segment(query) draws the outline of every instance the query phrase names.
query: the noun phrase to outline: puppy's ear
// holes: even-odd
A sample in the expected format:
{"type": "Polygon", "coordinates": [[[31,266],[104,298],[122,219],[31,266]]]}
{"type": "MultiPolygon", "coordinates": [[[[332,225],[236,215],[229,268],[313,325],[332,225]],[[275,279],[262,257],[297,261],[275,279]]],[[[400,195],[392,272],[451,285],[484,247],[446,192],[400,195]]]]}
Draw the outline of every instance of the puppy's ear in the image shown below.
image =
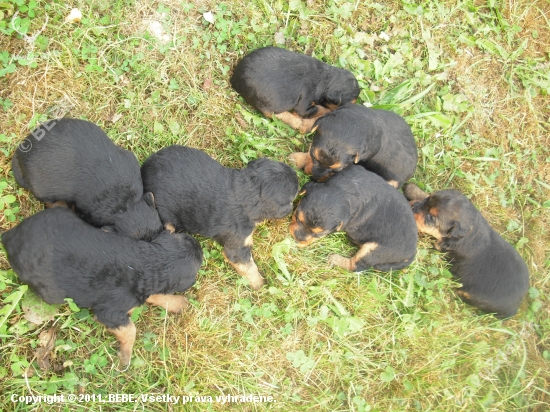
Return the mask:
{"type": "Polygon", "coordinates": [[[459,222],[457,221],[452,221],[450,224],[445,237],[447,237],[451,239],[458,239],[462,238],[470,232],[471,228],[472,227],[466,227],[459,222]]]}
{"type": "Polygon", "coordinates": [[[154,196],[152,192],[146,192],[143,196],[144,201],[151,207],[153,208],[157,208],[156,207],[154,199],[154,196]]]}

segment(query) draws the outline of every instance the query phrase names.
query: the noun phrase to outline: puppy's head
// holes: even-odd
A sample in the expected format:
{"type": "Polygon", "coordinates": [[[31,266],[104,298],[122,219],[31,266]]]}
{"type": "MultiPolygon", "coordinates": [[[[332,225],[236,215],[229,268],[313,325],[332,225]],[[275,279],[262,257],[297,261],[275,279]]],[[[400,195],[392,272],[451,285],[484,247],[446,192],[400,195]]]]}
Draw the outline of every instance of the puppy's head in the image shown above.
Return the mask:
{"type": "Polygon", "coordinates": [[[419,232],[428,234],[436,238],[440,243],[445,242],[447,246],[452,244],[458,242],[469,234],[472,230],[479,213],[470,201],[461,193],[455,190],[445,190],[434,193],[423,200],[414,200],[410,202],[412,206],[413,212],[419,232]]]}
{"type": "Polygon", "coordinates": [[[203,255],[202,249],[198,241],[188,234],[182,233],[173,233],[169,230],[164,230],[153,239],[152,243],[160,246],[162,251],[156,257],[162,260],[163,267],[166,271],[167,279],[167,283],[164,290],[159,291],[155,293],[172,293],[176,291],[184,291],[193,286],[196,280],[196,275],[202,263],[203,255]]]}
{"type": "Polygon", "coordinates": [[[314,181],[323,181],[334,174],[351,164],[358,163],[364,150],[361,146],[361,142],[357,140],[357,136],[363,136],[361,132],[356,132],[356,125],[352,122],[347,121],[348,115],[346,107],[343,107],[318,119],[316,123],[317,127],[309,153],[311,158],[311,166],[310,170],[305,169],[306,173],[311,175],[314,181]]]}
{"type": "Polygon", "coordinates": [[[249,162],[246,168],[254,183],[254,190],[259,190],[259,220],[272,219],[281,219],[288,215],[292,212],[292,203],[297,194],[299,185],[296,173],[291,167],[281,162],[273,161],[265,158],[261,158],[249,162]]]}
{"type": "Polygon", "coordinates": [[[341,68],[331,67],[331,76],[326,86],[323,98],[320,103],[331,109],[346,103],[355,102],[360,93],[360,89],[357,81],[354,75],[349,71],[341,68]]]}
{"type": "Polygon", "coordinates": [[[306,246],[317,240],[331,233],[341,230],[349,220],[350,216],[350,211],[349,204],[338,188],[327,188],[324,183],[308,182],[301,191],[305,191],[305,195],[298,205],[292,218],[292,222],[289,227],[290,232],[300,248],[306,246]]]}
{"type": "Polygon", "coordinates": [[[120,212],[116,219],[114,229],[120,234],[129,237],[149,241],[153,239],[157,234],[164,230],[154,203],[154,195],[150,192],[146,192],[138,202],[130,202],[126,211],[120,212]]]}

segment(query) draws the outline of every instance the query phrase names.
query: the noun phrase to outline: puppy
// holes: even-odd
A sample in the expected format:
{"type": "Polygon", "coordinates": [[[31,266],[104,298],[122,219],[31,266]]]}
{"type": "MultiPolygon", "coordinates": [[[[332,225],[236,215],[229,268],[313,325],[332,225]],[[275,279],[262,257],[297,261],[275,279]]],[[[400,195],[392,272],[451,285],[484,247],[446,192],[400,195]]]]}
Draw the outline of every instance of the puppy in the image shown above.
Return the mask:
{"type": "Polygon", "coordinates": [[[414,174],[417,162],[417,150],[414,138],[410,127],[402,117],[390,111],[370,109],[358,104],[347,104],[341,106],[334,111],[318,119],[315,123],[315,132],[309,153],[293,153],[291,158],[299,168],[304,168],[305,173],[311,175],[314,180],[321,181],[351,164],[358,164],[377,174],[397,189],[414,174]]]}
{"type": "Polygon", "coordinates": [[[417,234],[415,222],[408,203],[401,193],[391,187],[378,176],[359,166],[352,165],[331,177],[325,183],[309,182],[304,186],[305,196],[297,206],[289,230],[299,246],[305,246],[317,239],[338,231],[344,231],[353,242],[359,246],[357,253],[350,259],[334,254],[329,256],[330,263],[350,271],[363,271],[372,267],[381,271],[398,270],[406,267],[414,260],[416,252],[417,234]]]}
{"type": "Polygon", "coordinates": [[[247,102],[268,117],[274,116],[303,133],[309,132],[316,118],[332,110],[339,105],[354,101],[360,93],[359,85],[352,73],[347,70],[331,66],[321,61],[306,55],[275,47],[265,47],[256,50],[245,56],[237,65],[230,80],[231,85],[243,98],[247,102]]]}
{"type": "Polygon", "coordinates": [[[21,280],[26,283],[48,304],[62,304],[65,298],[71,298],[78,306],[93,309],[96,319],[107,327],[116,337],[120,345],[119,356],[122,365],[129,364],[137,330],[128,315],[132,309],[146,302],[162,306],[168,311],[179,312],[184,309],[187,301],[183,296],[175,296],[170,294],[185,291],[196,282],[196,274],[202,262],[202,250],[196,240],[185,234],[173,234],[168,231],[161,232],[150,242],[133,239],[114,233],[107,233],[84,222],[72,210],[65,208],[52,208],[36,213],[2,235],[2,242],[6,250],[9,263],[21,280]]]}
{"type": "Polygon", "coordinates": [[[251,161],[244,169],[233,169],[224,167],[201,150],[177,145],[172,145],[161,150],[146,160],[142,167],[142,176],[145,189],[154,193],[159,214],[162,222],[176,229],[212,238],[224,246],[224,255],[233,266],[237,272],[248,279],[253,289],[260,289],[265,282],[260,274],[251,254],[252,242],[252,234],[256,224],[266,219],[277,219],[285,217],[292,212],[292,202],[298,192],[298,179],[295,171],[288,165],[263,158],[251,161]]]}
{"type": "Polygon", "coordinates": [[[490,226],[473,204],[457,190],[444,190],[428,195],[413,184],[409,184],[404,187],[404,194],[410,201],[419,232],[426,233],[436,238],[436,249],[446,253],[451,266],[450,271],[463,285],[457,292],[463,301],[488,313],[494,313],[499,318],[507,318],[515,315],[529,287],[529,274],[527,266],[517,251],[494,230],[490,226]]]}
{"type": "Polygon", "coordinates": [[[138,239],[150,240],[163,229],[159,216],[155,209],[153,196],[150,192],[144,195],[138,160],[132,152],[117,147],[99,127],[92,123],[83,120],[63,118],[49,121],[36,129],[19,146],[12,159],[12,171],[17,182],[32,193],[37,199],[50,205],[56,203],[64,203],[72,205],[80,216],[95,227],[113,226],[118,233],[138,239]]]}

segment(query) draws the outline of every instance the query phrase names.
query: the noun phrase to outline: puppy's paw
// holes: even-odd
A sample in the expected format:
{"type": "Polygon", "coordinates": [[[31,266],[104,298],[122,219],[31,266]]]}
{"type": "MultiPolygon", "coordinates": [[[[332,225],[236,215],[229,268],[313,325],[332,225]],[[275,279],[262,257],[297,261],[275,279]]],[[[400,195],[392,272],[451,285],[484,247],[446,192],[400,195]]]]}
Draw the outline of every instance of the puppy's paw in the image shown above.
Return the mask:
{"type": "Polygon", "coordinates": [[[176,229],[174,225],[171,223],[167,223],[164,225],[164,229],[168,231],[172,234],[175,233],[176,229]]]}
{"type": "Polygon", "coordinates": [[[309,158],[309,153],[299,152],[294,152],[288,156],[288,158],[298,169],[302,169],[307,165],[309,158]]]}
{"type": "Polygon", "coordinates": [[[155,294],[148,297],[146,302],[163,308],[167,311],[173,313],[180,313],[184,311],[190,304],[188,300],[185,296],[179,295],[175,295],[155,294]]]}
{"type": "Polygon", "coordinates": [[[347,270],[352,270],[351,265],[351,260],[348,258],[346,258],[337,254],[332,254],[328,256],[328,263],[333,266],[337,266],[347,270]]]}
{"type": "Polygon", "coordinates": [[[406,199],[410,201],[415,201],[422,200],[428,197],[429,195],[425,192],[420,189],[416,184],[412,183],[408,183],[404,185],[403,186],[403,193],[406,199]]]}
{"type": "Polygon", "coordinates": [[[303,118],[299,130],[302,134],[306,134],[312,132],[314,132],[316,128],[314,130],[314,125],[317,118],[311,118],[309,119],[303,118]]]}
{"type": "Polygon", "coordinates": [[[265,279],[262,279],[264,278],[260,276],[260,277],[253,279],[248,279],[250,283],[250,285],[253,290],[258,290],[262,288],[266,283],[265,279]]]}

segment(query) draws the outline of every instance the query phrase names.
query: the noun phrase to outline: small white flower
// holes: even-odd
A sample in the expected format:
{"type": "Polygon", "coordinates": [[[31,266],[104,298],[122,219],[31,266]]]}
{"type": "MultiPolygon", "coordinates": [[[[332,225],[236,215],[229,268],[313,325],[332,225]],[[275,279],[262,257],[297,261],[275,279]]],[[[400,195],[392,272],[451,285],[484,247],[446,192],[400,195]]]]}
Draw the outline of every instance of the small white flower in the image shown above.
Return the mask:
{"type": "Polygon", "coordinates": [[[73,8],[69,14],[69,15],[66,16],[65,21],[67,23],[71,23],[80,22],[82,18],[82,14],[80,10],[76,8],[73,8]]]}
{"type": "Polygon", "coordinates": [[[214,24],[215,19],[213,14],[210,11],[208,12],[203,13],[203,18],[208,22],[212,24],[214,24]]]}
{"type": "Polygon", "coordinates": [[[379,35],[379,38],[386,41],[389,41],[390,37],[389,35],[382,31],[379,35]]]}

